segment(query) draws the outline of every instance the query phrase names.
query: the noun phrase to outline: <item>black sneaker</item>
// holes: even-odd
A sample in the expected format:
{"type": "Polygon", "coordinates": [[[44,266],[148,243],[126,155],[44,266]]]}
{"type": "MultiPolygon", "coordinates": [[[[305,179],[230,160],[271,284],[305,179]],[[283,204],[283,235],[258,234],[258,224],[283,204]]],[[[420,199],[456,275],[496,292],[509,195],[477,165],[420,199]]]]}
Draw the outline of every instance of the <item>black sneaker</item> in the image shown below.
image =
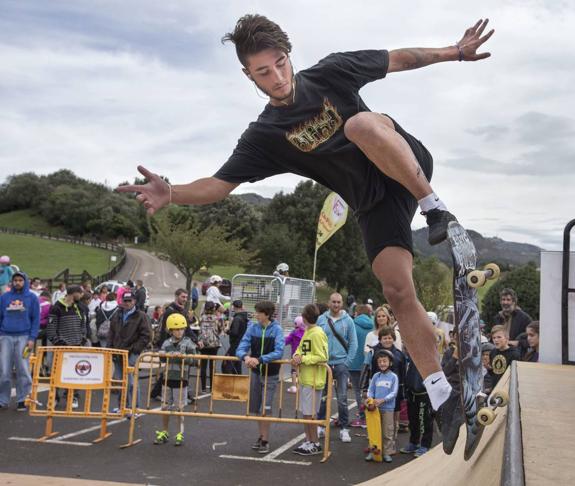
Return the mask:
{"type": "Polygon", "coordinates": [[[270,447],[269,442],[261,440],[259,450],[258,448],[258,453],[261,454],[266,454],[270,452],[270,447]]]}
{"type": "Polygon", "coordinates": [[[261,446],[262,440],[262,438],[260,437],[258,437],[257,441],[250,447],[254,450],[259,450],[261,446]]]}
{"type": "Polygon", "coordinates": [[[426,218],[426,220],[429,227],[428,242],[431,245],[436,245],[444,241],[447,237],[447,226],[450,221],[457,221],[456,217],[448,211],[435,208],[423,214],[426,218]]]}
{"type": "Polygon", "coordinates": [[[446,454],[450,454],[452,453],[458,439],[460,428],[464,421],[460,396],[458,392],[453,389],[450,396],[440,407],[437,413],[438,417],[438,424],[441,431],[443,443],[443,449],[446,454]]]}
{"type": "Polygon", "coordinates": [[[23,401],[17,403],[17,407],[16,410],[19,411],[24,411],[24,412],[28,410],[25,402],[23,401]]]}

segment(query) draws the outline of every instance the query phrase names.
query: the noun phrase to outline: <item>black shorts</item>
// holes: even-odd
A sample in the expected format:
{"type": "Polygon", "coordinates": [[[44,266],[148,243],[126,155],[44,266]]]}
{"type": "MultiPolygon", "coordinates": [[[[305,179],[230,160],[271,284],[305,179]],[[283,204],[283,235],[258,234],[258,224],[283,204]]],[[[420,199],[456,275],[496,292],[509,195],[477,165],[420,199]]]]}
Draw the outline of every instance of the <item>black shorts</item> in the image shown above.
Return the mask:
{"type": "MultiPolygon", "coordinates": [[[[400,184],[387,176],[382,175],[386,188],[384,198],[368,210],[356,212],[356,216],[361,229],[364,243],[370,264],[385,247],[396,246],[404,248],[413,254],[413,246],[411,228],[411,222],[419,204],[410,192],[400,184]]],[[[394,121],[396,131],[407,141],[429,182],[433,172],[433,159],[430,153],[420,141],[405,131],[394,121]]]]}

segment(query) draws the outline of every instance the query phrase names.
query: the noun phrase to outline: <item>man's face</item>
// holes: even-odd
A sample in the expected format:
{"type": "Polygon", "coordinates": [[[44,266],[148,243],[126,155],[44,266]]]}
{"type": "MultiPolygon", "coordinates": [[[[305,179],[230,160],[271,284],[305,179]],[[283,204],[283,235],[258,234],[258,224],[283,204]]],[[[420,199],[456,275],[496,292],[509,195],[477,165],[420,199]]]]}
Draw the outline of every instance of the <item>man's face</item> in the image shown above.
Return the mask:
{"type": "Polygon", "coordinates": [[[514,303],[513,298],[509,295],[502,295],[500,299],[500,304],[503,311],[510,311],[514,310],[514,303]]]}
{"type": "Polygon", "coordinates": [[[270,103],[273,105],[281,105],[291,100],[293,93],[293,72],[290,60],[286,53],[278,49],[269,48],[247,57],[247,66],[243,72],[251,78],[264,93],[270,97],[270,103]]]}
{"type": "Polygon", "coordinates": [[[124,309],[128,311],[132,309],[135,305],[135,300],[131,299],[127,300],[123,300],[122,305],[124,309]]]}
{"type": "Polygon", "coordinates": [[[13,289],[19,291],[23,289],[25,281],[23,277],[17,276],[15,276],[12,280],[12,285],[13,289]]]}
{"type": "Polygon", "coordinates": [[[74,302],[76,303],[80,301],[83,295],[83,293],[81,292],[75,292],[72,294],[74,302]]]}
{"type": "Polygon", "coordinates": [[[330,312],[331,310],[332,315],[338,315],[341,309],[343,304],[343,300],[340,294],[332,294],[330,297],[329,306],[330,312]]]}
{"type": "Polygon", "coordinates": [[[181,307],[185,306],[186,303],[188,299],[188,294],[186,293],[181,293],[180,295],[176,297],[176,300],[179,306],[180,305],[181,307]]]}
{"type": "Polygon", "coordinates": [[[507,348],[508,344],[508,337],[502,332],[497,332],[493,334],[492,335],[492,340],[494,344],[498,350],[504,350],[507,348]]]}

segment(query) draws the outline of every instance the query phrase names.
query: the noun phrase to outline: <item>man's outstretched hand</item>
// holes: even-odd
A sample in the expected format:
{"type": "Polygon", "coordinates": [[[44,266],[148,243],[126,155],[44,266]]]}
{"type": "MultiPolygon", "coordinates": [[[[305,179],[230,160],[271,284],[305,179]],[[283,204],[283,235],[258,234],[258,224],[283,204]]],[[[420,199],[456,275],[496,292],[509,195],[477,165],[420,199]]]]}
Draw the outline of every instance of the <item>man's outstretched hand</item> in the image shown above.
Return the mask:
{"type": "Polygon", "coordinates": [[[487,52],[478,54],[477,52],[478,48],[490,38],[494,34],[494,29],[491,30],[483,36],[482,35],[488,23],[488,19],[483,20],[479,20],[474,26],[467,29],[462,38],[457,44],[462,52],[464,61],[476,61],[490,57],[491,53],[487,52]]]}
{"type": "Polygon", "coordinates": [[[149,215],[153,215],[157,211],[170,203],[170,185],[158,175],[151,172],[142,166],[138,166],[137,169],[146,179],[147,183],[143,185],[128,185],[118,186],[115,190],[119,192],[135,192],[139,193],[136,198],[139,202],[143,204],[149,215]]]}

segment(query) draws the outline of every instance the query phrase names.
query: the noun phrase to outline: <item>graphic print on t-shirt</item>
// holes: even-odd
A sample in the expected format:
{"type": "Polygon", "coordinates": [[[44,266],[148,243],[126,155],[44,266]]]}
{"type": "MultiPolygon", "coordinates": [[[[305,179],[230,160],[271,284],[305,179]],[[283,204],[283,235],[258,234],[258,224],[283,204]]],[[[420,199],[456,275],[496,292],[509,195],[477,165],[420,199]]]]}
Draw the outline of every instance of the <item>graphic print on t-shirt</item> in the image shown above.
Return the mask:
{"type": "Polygon", "coordinates": [[[306,355],[312,351],[311,339],[307,339],[303,340],[301,349],[304,356],[305,355],[306,355]]]}
{"type": "Polygon", "coordinates": [[[310,152],[331,138],[336,131],[343,125],[343,120],[336,108],[327,97],[324,99],[322,112],[312,119],[302,123],[290,131],[286,133],[287,140],[297,148],[304,152],[310,152]]]}
{"type": "Polygon", "coordinates": [[[493,359],[492,368],[493,372],[498,375],[500,375],[504,373],[507,367],[507,361],[504,355],[500,354],[499,354],[493,359]]]}

